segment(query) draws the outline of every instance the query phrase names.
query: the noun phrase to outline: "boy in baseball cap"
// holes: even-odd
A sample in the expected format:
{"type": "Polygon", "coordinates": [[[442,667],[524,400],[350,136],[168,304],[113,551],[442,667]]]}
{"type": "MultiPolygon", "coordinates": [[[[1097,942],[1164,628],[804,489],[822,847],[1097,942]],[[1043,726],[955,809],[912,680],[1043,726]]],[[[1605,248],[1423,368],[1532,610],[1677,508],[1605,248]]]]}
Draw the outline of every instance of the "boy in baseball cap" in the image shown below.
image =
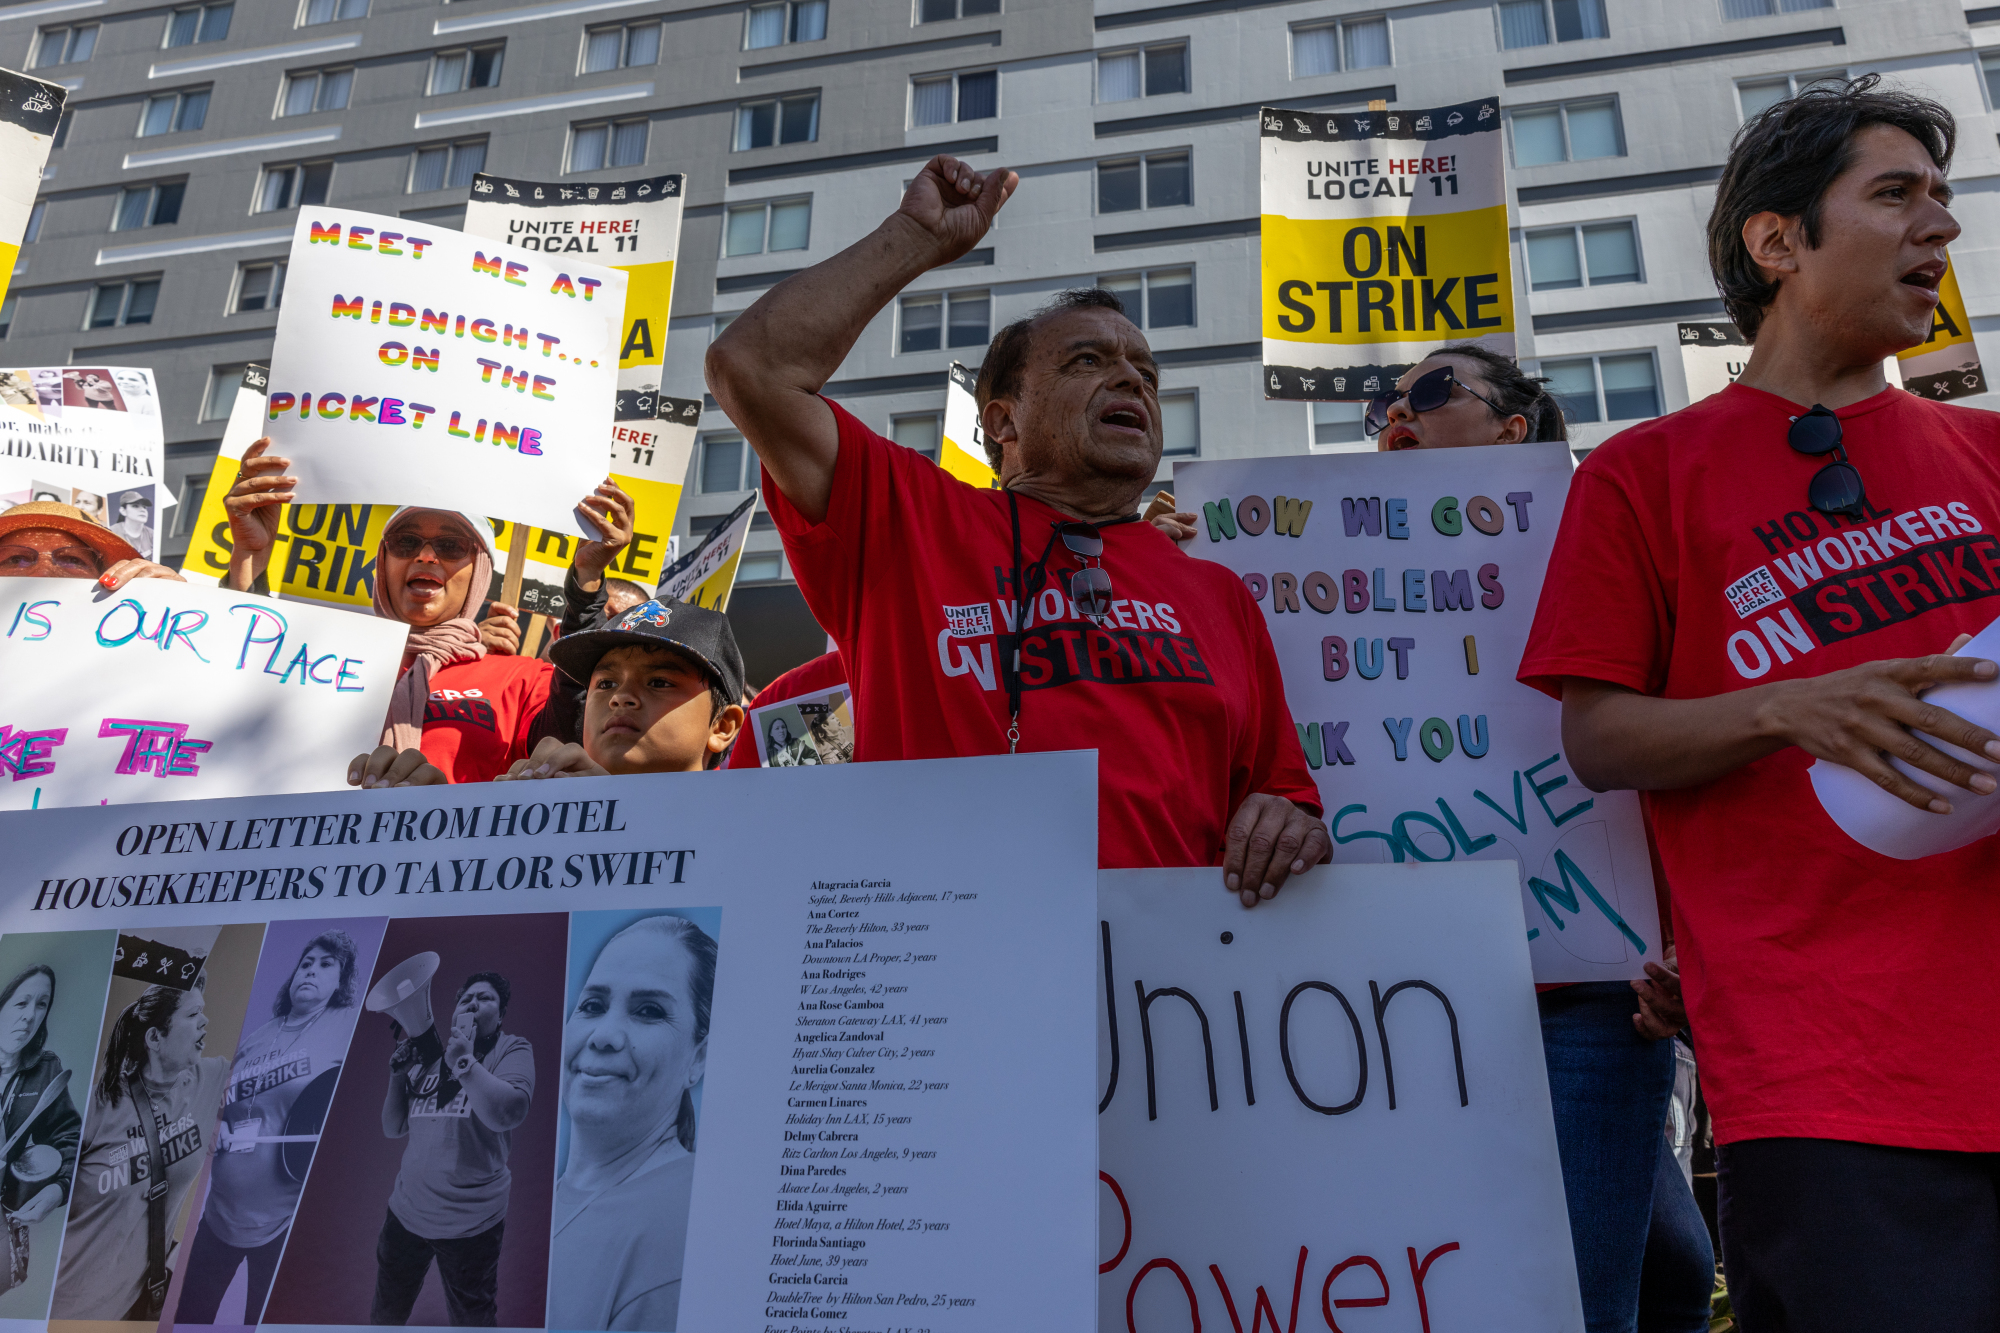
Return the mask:
{"type": "Polygon", "coordinates": [[[518,761],[498,780],[694,771],[718,767],[744,722],[744,667],[731,625],[723,613],[687,604],[653,599],[620,613],[605,628],[562,637],[550,651],[555,665],[572,678],[587,682],[581,745],[546,736],[527,759],[518,761]]]}

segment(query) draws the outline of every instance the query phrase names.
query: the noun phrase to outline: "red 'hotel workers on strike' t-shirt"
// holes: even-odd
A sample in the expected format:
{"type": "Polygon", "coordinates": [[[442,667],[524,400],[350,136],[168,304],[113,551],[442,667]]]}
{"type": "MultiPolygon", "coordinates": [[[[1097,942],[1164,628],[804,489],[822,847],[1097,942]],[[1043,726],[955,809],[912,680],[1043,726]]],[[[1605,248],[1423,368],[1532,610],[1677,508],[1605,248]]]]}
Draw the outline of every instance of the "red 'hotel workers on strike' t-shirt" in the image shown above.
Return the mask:
{"type": "MultiPolygon", "coordinates": [[[[1106,527],[1103,559],[1116,599],[1106,627],[1073,613],[1063,593],[1078,560],[1057,543],[1022,644],[1021,752],[1099,749],[1099,862],[1104,868],[1219,865],[1230,815],[1251,792],[1281,795],[1318,814],[1321,806],[1285,702],[1276,657],[1260,613],[1239,578],[1220,565],[1188,557],[1148,523],[1106,527]]],[[[838,645],[854,689],[857,761],[1006,754],[1009,703],[999,657],[1015,604],[999,580],[1011,576],[1014,544],[1006,494],[963,484],[922,456],[877,436],[837,405],[830,404],[839,425],[839,446],[828,513],[819,525],[805,520],[765,473],[763,490],[810,608],[838,645]]],[[[1023,564],[1035,562],[1063,514],[1021,495],[1023,564]]]]}
{"type": "Polygon", "coordinates": [[[547,703],[554,668],[550,663],[534,658],[489,653],[481,658],[457,662],[432,672],[420,746],[426,758],[454,783],[488,782],[531,753],[528,738],[531,726],[547,703]]]}
{"type": "MultiPolygon", "coordinates": [[[[1628,429],[1591,454],[1576,473],[1519,679],[1556,695],[1564,677],[1587,677],[1665,698],[1702,698],[1772,681],[1813,677],[1868,662],[1945,651],[1958,633],[1981,630],[2000,610],[2000,419],[1891,389],[1839,411],[1847,452],[1864,477],[1871,514],[1857,523],[1824,516],[1805,504],[1808,481],[1826,460],[1794,454],[1785,441],[1795,406],[1760,390],[1735,385],[1678,413],[1628,429]]],[[[1702,787],[1650,793],[1649,802],[1673,900],[1677,947],[1717,1141],[1802,1136],[1956,1151],[2000,1151],[2000,1061],[1992,1053],[2000,895],[1993,838],[1913,863],[1884,857],[1851,840],[1825,813],[1806,774],[1813,758],[1791,746],[1702,787]]],[[[1953,801],[2000,801],[1957,791],[1953,801]]]]}

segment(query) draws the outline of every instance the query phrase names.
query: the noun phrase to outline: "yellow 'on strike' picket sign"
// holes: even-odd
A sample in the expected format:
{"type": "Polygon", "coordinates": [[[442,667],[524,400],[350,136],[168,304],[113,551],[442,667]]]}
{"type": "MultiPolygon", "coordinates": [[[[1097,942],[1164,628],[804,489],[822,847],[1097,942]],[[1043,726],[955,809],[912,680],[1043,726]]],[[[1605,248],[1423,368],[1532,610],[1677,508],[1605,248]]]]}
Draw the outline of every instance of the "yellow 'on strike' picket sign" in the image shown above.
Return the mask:
{"type": "Polygon", "coordinates": [[[1437,108],[1334,113],[1266,107],[1260,114],[1262,293],[1265,392],[1268,398],[1320,401],[1366,400],[1443,342],[1474,341],[1510,358],[1515,352],[1515,320],[1499,108],[1496,98],[1437,108]]]}

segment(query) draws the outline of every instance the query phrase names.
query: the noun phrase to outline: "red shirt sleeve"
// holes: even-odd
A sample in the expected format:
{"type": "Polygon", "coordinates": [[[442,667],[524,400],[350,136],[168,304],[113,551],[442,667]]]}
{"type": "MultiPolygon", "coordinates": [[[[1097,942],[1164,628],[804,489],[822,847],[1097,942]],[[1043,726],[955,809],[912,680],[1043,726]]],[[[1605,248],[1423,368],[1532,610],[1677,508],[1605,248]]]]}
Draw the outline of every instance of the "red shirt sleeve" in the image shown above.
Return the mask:
{"type": "Polygon", "coordinates": [[[1672,540],[1670,529],[1634,502],[1631,469],[1616,466],[1624,459],[1662,444],[1656,440],[1633,440],[1628,436],[1608,443],[1582,465],[1572,482],[1517,679],[1560,700],[1564,677],[1583,677],[1657,695],[1664,687],[1673,641],[1670,587],[1671,553],[1661,547],[1672,540]],[[1607,450],[1613,454],[1602,467],[1593,467],[1607,450]]]}
{"type": "MultiPolygon", "coordinates": [[[[907,516],[942,513],[936,499],[945,489],[965,485],[926,458],[878,436],[838,404],[822,398],[834,414],[840,437],[826,518],[818,523],[809,522],[784,496],[767,471],[761,471],[762,499],[779,530],[800,588],[817,621],[841,644],[852,644],[857,637],[863,587],[872,559],[893,563],[907,516]]],[[[895,577],[894,569],[884,568],[881,577],[895,577]]]]}

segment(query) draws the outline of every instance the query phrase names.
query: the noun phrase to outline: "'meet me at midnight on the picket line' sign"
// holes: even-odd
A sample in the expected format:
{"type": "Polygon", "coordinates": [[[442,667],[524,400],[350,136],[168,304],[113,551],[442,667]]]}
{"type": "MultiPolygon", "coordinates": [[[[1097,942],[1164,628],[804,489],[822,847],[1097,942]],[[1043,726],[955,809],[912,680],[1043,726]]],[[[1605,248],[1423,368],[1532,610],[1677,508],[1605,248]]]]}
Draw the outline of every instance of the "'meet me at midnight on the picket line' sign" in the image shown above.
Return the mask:
{"type": "Polygon", "coordinates": [[[417,222],[344,210],[303,211],[293,238],[287,292],[274,347],[266,417],[275,451],[291,459],[304,502],[372,502],[382,499],[382,478],[396,478],[397,501],[497,516],[546,528],[581,530],[571,507],[601,480],[613,421],[626,274],[564,256],[541,256],[417,222]]]}

